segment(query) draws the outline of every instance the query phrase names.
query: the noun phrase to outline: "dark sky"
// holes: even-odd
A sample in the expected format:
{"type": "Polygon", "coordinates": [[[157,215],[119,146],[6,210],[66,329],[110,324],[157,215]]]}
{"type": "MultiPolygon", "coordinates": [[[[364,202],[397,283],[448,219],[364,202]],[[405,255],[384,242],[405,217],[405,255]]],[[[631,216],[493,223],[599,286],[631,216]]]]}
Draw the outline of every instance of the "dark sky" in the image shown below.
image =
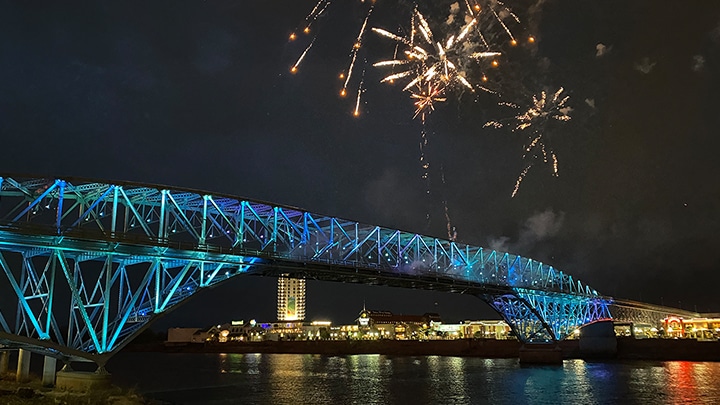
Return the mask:
{"type": "MultiPolygon", "coordinates": [[[[388,41],[369,38],[362,55],[368,62],[361,118],[352,118],[353,99],[339,99],[337,74],[348,65],[348,54],[364,15],[359,1],[335,2],[316,25],[317,41],[296,75],[288,74],[308,38],[289,43],[288,36],[302,21],[315,2],[292,0],[234,1],[184,1],[2,2],[0,8],[0,172],[64,175],[167,184],[225,193],[301,207],[310,211],[441,237],[447,236],[442,199],[462,242],[506,250],[552,264],[607,295],[706,311],[720,311],[720,194],[717,159],[720,101],[720,3],[705,0],[684,2],[553,0],[507,2],[522,20],[518,37],[534,34],[537,44],[513,50],[495,79],[501,92],[554,90],[562,86],[570,97],[571,121],[547,128],[546,139],[559,157],[559,177],[553,177],[548,166],[538,164],[529,171],[516,197],[510,197],[518,175],[525,166],[521,152],[527,137],[507,130],[482,129],[487,120],[512,117],[513,113],[496,106],[497,99],[487,94],[452,96],[429,116],[426,156],[431,165],[429,183],[420,178],[420,120],[413,120],[413,102],[399,88],[379,84],[380,73],[370,64],[387,56],[388,41]]],[[[351,322],[365,301],[368,307],[402,313],[438,311],[449,321],[496,316],[480,300],[468,296],[308,281],[308,319],[328,317],[337,322],[351,322]]],[[[269,320],[275,317],[275,279],[238,278],[193,299],[158,325],[199,326],[241,318],[269,320]]],[[[408,1],[378,1],[375,25],[390,29],[408,21],[400,12],[408,1]]],[[[450,2],[434,1],[432,11],[444,18],[450,2]]]]}

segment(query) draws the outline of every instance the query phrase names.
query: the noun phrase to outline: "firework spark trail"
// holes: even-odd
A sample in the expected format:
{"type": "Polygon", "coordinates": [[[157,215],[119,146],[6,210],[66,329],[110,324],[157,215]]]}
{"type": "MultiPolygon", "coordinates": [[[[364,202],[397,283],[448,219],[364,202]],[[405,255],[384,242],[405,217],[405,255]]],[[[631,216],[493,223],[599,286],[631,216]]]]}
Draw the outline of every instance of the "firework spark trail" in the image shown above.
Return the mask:
{"type": "Polygon", "coordinates": [[[362,45],[367,25],[373,10],[375,6],[371,6],[365,18],[352,49],[351,54],[351,59],[343,85],[341,90],[340,95],[344,97],[347,92],[347,88],[352,76],[358,53],[362,45]]]}
{"type": "MultiPolygon", "coordinates": [[[[357,36],[353,38],[352,47],[349,54],[349,59],[345,70],[339,73],[338,77],[341,79],[341,86],[338,92],[341,97],[346,97],[357,81],[358,71],[362,67],[364,72],[365,66],[361,62],[365,39],[376,4],[376,0],[359,0],[359,3],[363,4],[364,14],[357,36]]],[[[326,12],[332,4],[333,10],[340,4],[345,2],[334,2],[330,0],[318,0],[312,9],[305,17],[304,21],[295,31],[290,34],[290,41],[296,40],[300,33],[309,34],[314,26],[325,17],[326,12]]],[[[296,73],[317,38],[317,34],[302,53],[295,64],[291,68],[291,73],[296,73]]],[[[361,83],[358,88],[361,95],[367,89],[366,83],[361,83]]],[[[356,97],[353,113],[354,116],[359,112],[357,99],[356,97]]]]}
{"type": "Polygon", "coordinates": [[[521,182],[522,182],[532,165],[527,165],[521,173],[516,181],[516,182],[515,186],[511,195],[511,198],[514,198],[517,194],[519,190],[521,182]]]}
{"type": "Polygon", "coordinates": [[[511,39],[511,43],[514,45],[518,43],[510,30],[507,26],[502,20],[494,9],[491,11],[499,23],[504,29],[507,34],[511,39]]]}
{"type": "MultiPolygon", "coordinates": [[[[319,0],[311,11],[306,17],[304,26],[302,30],[305,34],[309,34],[311,30],[311,26],[318,18],[327,8],[331,4],[330,0],[319,0]]],[[[294,31],[290,36],[291,42],[297,38],[297,35],[294,31]]]]}
{"type": "Polygon", "coordinates": [[[358,88],[356,99],[355,108],[353,112],[353,116],[358,117],[360,114],[360,106],[362,93],[365,91],[364,87],[364,83],[365,69],[363,69],[361,79],[358,88]]]}
{"type": "MultiPolygon", "coordinates": [[[[452,225],[452,221],[450,216],[448,207],[447,198],[443,197],[443,202],[442,200],[444,210],[444,214],[446,222],[446,228],[448,235],[448,239],[451,241],[457,241],[457,232],[456,227],[452,225]]],[[[443,194],[445,194],[444,191],[446,188],[446,180],[443,165],[441,165],[440,168],[442,185],[443,187],[443,194]]]]}
{"type": "Polygon", "coordinates": [[[310,43],[302,53],[296,62],[291,68],[290,70],[293,74],[297,72],[298,70],[300,65],[307,54],[313,46],[317,37],[314,37],[310,43]]]}
{"type": "MultiPolygon", "coordinates": [[[[427,131],[425,123],[425,119],[424,114],[421,119],[422,121],[421,138],[419,148],[420,146],[420,161],[423,172],[421,176],[422,179],[427,180],[429,179],[429,171],[430,165],[426,158],[425,153],[425,148],[428,143],[427,135],[427,131]]],[[[430,194],[429,186],[426,191],[426,194],[430,194]]]]}

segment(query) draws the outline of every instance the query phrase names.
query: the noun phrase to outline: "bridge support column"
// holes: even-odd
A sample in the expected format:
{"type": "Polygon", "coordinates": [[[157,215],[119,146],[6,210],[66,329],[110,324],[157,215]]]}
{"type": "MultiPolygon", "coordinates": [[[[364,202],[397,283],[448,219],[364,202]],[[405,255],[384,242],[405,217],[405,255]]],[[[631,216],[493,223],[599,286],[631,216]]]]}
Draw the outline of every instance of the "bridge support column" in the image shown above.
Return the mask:
{"type": "Polygon", "coordinates": [[[18,354],[16,377],[16,382],[25,382],[29,380],[29,373],[31,356],[31,352],[24,349],[19,349],[18,354]]]}
{"type": "Polygon", "coordinates": [[[536,364],[551,365],[562,365],[563,359],[562,349],[556,343],[524,343],[519,350],[519,360],[521,364],[526,365],[536,364]]]}
{"type": "Polygon", "coordinates": [[[106,388],[110,386],[110,375],[103,367],[99,367],[95,372],[77,371],[72,370],[69,364],[65,364],[64,368],[56,373],[56,386],[59,388],[72,391],[85,392],[106,388]]]}
{"type": "Polygon", "coordinates": [[[0,353],[0,374],[8,373],[9,369],[9,361],[10,353],[7,351],[3,351],[1,352],[0,353]]]}
{"type": "Polygon", "coordinates": [[[42,381],[43,386],[48,387],[53,387],[55,384],[57,359],[53,357],[45,356],[44,361],[42,381]]]}
{"type": "Polygon", "coordinates": [[[579,346],[581,357],[586,358],[614,358],[617,354],[617,339],[614,330],[614,325],[612,321],[603,321],[590,324],[580,329],[580,333],[579,346]]]}

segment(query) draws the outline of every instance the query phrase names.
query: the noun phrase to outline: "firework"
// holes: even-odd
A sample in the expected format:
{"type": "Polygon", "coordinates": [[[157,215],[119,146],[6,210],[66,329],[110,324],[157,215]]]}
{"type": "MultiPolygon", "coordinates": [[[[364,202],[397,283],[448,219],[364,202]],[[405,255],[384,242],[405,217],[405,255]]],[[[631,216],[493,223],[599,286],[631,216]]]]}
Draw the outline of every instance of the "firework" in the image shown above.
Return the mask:
{"type": "Polygon", "coordinates": [[[502,55],[503,41],[499,41],[498,29],[507,36],[508,42],[512,47],[519,43],[503,19],[510,18],[519,23],[519,19],[500,2],[493,0],[485,1],[465,0],[451,4],[450,13],[442,24],[437,24],[434,30],[425,15],[415,8],[412,13],[409,30],[404,34],[397,34],[382,28],[372,27],[373,32],[396,43],[396,51],[392,59],[379,61],[373,65],[379,68],[391,67],[393,71],[384,77],[381,82],[393,83],[398,80],[407,80],[402,91],[409,91],[413,99],[426,101],[415,101],[416,108],[415,118],[434,109],[434,99],[427,97],[431,91],[426,91],[420,96],[413,88],[432,89],[434,93],[444,94],[470,92],[481,90],[496,94],[497,92],[487,87],[489,70],[496,68],[500,65],[499,59],[502,55]],[[403,49],[398,58],[397,48],[403,49]]]}
{"type": "Polygon", "coordinates": [[[426,111],[428,113],[434,110],[434,103],[439,102],[443,102],[447,100],[446,97],[443,97],[444,92],[443,88],[435,87],[432,82],[427,82],[426,86],[417,85],[418,90],[411,93],[411,97],[417,100],[415,103],[416,109],[414,117],[415,119],[418,115],[422,115],[422,120],[424,123],[426,111]]]}
{"type": "MultiPolygon", "coordinates": [[[[395,42],[396,46],[392,59],[378,62],[374,66],[391,70],[380,82],[391,83],[401,79],[406,81],[402,91],[409,91],[412,99],[417,99],[417,85],[425,89],[428,85],[444,94],[484,91],[496,94],[497,90],[487,87],[489,71],[499,66],[505,43],[516,46],[518,42],[509,25],[519,24],[520,20],[503,2],[496,0],[459,0],[450,4],[449,13],[441,17],[434,15],[427,16],[418,10],[418,5],[408,10],[410,18],[410,28],[407,34],[398,35],[381,28],[371,28],[376,0],[356,0],[364,10],[364,17],[359,23],[359,29],[350,48],[347,66],[338,76],[341,81],[339,92],[340,97],[345,97],[352,91],[350,87],[357,88],[357,94],[364,94],[359,83],[364,80],[356,78],[365,67],[361,52],[365,46],[366,33],[370,30],[395,42]]],[[[330,0],[318,0],[299,26],[289,36],[290,41],[296,41],[302,36],[314,35],[315,26],[325,15],[328,9],[338,5],[330,0]]],[[[296,74],[318,36],[314,36],[289,70],[296,74]]],[[[424,111],[431,112],[434,103],[421,103],[424,107],[415,117],[421,116],[424,111]]],[[[353,115],[357,115],[357,99],[353,115]]],[[[386,3],[401,4],[400,0],[386,3]]],[[[527,41],[532,42],[535,38],[529,37],[527,41]]],[[[427,6],[432,7],[432,1],[427,6]]]]}
{"type": "MultiPolygon", "coordinates": [[[[563,94],[565,89],[561,87],[549,97],[545,91],[541,92],[539,96],[533,94],[531,105],[521,113],[516,115],[513,120],[513,132],[521,132],[528,135],[522,158],[528,162],[518,178],[511,197],[516,195],[523,180],[532,166],[539,161],[545,164],[550,164],[553,176],[558,177],[558,159],[551,145],[545,140],[548,129],[548,124],[553,121],[568,122],[571,118],[569,114],[573,109],[567,105],[569,96],[563,94]]],[[[488,121],[483,127],[503,128],[505,124],[500,121],[488,121]]],[[[520,110],[518,105],[511,103],[503,102],[499,104],[520,110]]]]}

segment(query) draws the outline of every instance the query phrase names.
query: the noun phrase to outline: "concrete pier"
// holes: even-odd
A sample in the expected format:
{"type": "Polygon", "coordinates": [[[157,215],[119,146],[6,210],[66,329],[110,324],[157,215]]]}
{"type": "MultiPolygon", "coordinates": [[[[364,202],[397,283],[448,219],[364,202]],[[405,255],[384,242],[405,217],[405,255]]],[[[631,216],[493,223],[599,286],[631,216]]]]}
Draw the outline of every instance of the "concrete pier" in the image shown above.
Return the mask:
{"type": "Polygon", "coordinates": [[[67,363],[66,366],[56,374],[56,387],[67,390],[79,392],[86,392],[98,389],[104,389],[110,386],[110,375],[103,367],[99,367],[95,372],[73,371],[67,363]]]}
{"type": "Polygon", "coordinates": [[[1,352],[0,353],[0,374],[8,373],[9,369],[9,361],[10,353],[7,351],[3,351],[1,352]]]}
{"type": "Polygon", "coordinates": [[[16,377],[16,382],[25,382],[29,380],[29,373],[31,356],[31,352],[23,349],[19,349],[18,354],[17,368],[16,377]]]}
{"type": "Polygon", "coordinates": [[[526,365],[538,364],[539,365],[562,365],[563,361],[563,354],[561,349],[557,344],[551,343],[535,343],[537,344],[526,343],[519,349],[519,360],[521,364],[526,365]]]}
{"type": "Polygon", "coordinates": [[[617,356],[617,339],[615,335],[613,321],[602,321],[590,324],[580,329],[579,350],[582,358],[598,358],[602,359],[613,358],[617,356]]]}
{"type": "Polygon", "coordinates": [[[57,359],[49,356],[44,356],[44,362],[42,380],[42,385],[46,387],[53,387],[55,384],[56,375],[57,359]]]}

